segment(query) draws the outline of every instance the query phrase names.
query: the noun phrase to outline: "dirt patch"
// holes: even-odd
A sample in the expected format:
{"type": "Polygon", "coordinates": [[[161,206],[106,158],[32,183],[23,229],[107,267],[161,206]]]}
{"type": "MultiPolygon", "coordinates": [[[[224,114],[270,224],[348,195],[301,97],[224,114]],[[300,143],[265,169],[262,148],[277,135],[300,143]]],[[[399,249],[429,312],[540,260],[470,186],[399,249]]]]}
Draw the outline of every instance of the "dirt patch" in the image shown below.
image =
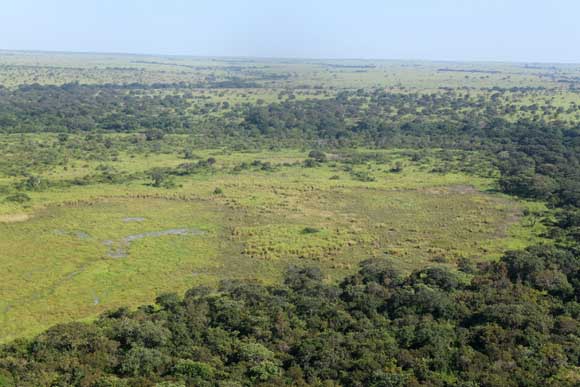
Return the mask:
{"type": "Polygon", "coordinates": [[[28,214],[10,214],[8,215],[0,215],[0,223],[10,223],[23,222],[28,220],[32,218],[32,216],[28,214]]]}
{"type": "Polygon", "coordinates": [[[431,194],[475,194],[479,192],[476,188],[470,185],[451,185],[453,186],[436,187],[424,189],[421,191],[431,194]]]}
{"type": "Polygon", "coordinates": [[[504,238],[509,236],[509,231],[510,227],[520,222],[523,216],[522,212],[518,210],[512,210],[509,214],[505,219],[503,223],[499,225],[495,233],[495,238],[504,238]]]}
{"type": "Polygon", "coordinates": [[[142,222],[146,220],[144,217],[127,217],[122,220],[127,223],[134,222],[142,222]]]}
{"type": "Polygon", "coordinates": [[[474,186],[468,185],[452,185],[454,186],[449,186],[448,189],[450,193],[469,194],[473,194],[478,193],[478,191],[474,186]]]}

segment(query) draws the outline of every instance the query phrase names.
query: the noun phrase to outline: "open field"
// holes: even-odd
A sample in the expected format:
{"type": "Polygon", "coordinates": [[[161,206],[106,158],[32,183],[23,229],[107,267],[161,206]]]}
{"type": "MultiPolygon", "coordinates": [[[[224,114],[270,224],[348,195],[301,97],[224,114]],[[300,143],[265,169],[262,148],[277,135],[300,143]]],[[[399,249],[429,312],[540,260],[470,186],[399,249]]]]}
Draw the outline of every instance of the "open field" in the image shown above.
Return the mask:
{"type": "MultiPolygon", "coordinates": [[[[391,256],[398,267],[407,271],[427,265],[442,265],[454,268],[458,259],[464,257],[474,262],[498,258],[505,250],[524,247],[538,240],[542,225],[529,226],[522,215],[525,208],[538,208],[538,204],[523,202],[492,192],[494,179],[454,172],[436,174],[431,170],[439,163],[435,149],[431,157],[415,163],[402,151],[381,151],[382,159],[348,166],[342,154],[329,155],[330,161],[311,167],[303,166],[308,152],[297,150],[249,152],[224,152],[220,150],[201,150],[195,155],[201,158],[214,157],[216,161],[212,168],[190,176],[176,177],[173,188],[155,188],[145,176],[122,184],[103,184],[53,188],[29,193],[31,201],[23,206],[4,202],[0,207],[0,269],[3,274],[0,309],[1,341],[35,333],[57,322],[93,317],[106,310],[124,305],[135,306],[148,302],[162,291],[183,291],[197,284],[216,284],[223,279],[254,279],[268,284],[277,281],[288,265],[321,265],[331,281],[355,270],[358,260],[370,257],[391,256]],[[399,174],[389,171],[396,162],[404,162],[405,168],[399,174]],[[240,170],[236,166],[245,164],[258,166],[240,170]]],[[[142,156],[120,154],[115,161],[103,162],[70,161],[67,168],[55,167],[40,175],[56,181],[80,176],[107,165],[122,173],[136,173],[156,167],[175,167],[184,161],[179,156],[168,154],[142,156]]]]}
{"type": "Polygon", "coordinates": [[[53,53],[14,51],[0,51],[0,84],[11,86],[30,83],[55,84],[74,82],[101,84],[105,83],[206,82],[208,77],[225,80],[236,77],[259,82],[263,86],[270,86],[278,89],[320,86],[326,88],[390,87],[428,90],[443,87],[479,88],[496,87],[544,87],[560,89],[567,84],[558,81],[578,81],[580,67],[576,64],[545,64],[427,61],[336,59],[332,60],[314,59],[216,58],[122,54],[72,53],[53,53]]]}

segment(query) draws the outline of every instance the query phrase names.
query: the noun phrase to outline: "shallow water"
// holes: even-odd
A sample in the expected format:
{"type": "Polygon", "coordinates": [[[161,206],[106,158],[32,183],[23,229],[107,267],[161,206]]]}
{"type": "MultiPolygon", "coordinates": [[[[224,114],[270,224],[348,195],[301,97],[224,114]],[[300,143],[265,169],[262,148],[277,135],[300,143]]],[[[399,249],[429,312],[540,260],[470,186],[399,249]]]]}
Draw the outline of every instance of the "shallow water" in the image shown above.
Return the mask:
{"type": "Polygon", "coordinates": [[[127,236],[123,238],[117,243],[111,240],[107,240],[102,243],[107,246],[108,246],[109,250],[107,254],[110,258],[123,258],[128,256],[128,248],[131,242],[132,242],[146,238],[166,236],[170,235],[187,236],[196,236],[205,234],[205,232],[201,230],[195,229],[180,228],[178,229],[172,229],[157,231],[146,232],[127,236]]]}
{"type": "Polygon", "coordinates": [[[123,221],[128,223],[129,222],[142,222],[146,220],[144,217],[127,217],[123,219],[123,221]]]}

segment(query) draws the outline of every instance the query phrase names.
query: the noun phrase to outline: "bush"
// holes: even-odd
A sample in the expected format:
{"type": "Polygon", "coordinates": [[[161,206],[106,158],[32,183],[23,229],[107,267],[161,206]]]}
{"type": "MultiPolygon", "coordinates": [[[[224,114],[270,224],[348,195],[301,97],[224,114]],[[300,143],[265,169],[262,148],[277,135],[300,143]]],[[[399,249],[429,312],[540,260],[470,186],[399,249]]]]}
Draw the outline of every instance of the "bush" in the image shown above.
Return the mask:
{"type": "Polygon", "coordinates": [[[317,166],[318,164],[318,162],[316,160],[312,159],[306,159],[304,162],[304,166],[307,168],[312,168],[317,166]]]}
{"type": "Polygon", "coordinates": [[[312,227],[305,227],[302,232],[304,234],[312,234],[320,232],[320,230],[316,228],[312,227]]]}
{"type": "Polygon", "coordinates": [[[376,181],[376,178],[372,175],[367,172],[363,171],[352,171],[351,174],[352,178],[358,181],[365,182],[372,182],[376,181]]]}
{"type": "Polygon", "coordinates": [[[390,172],[395,173],[399,173],[403,171],[403,164],[401,161],[397,161],[394,166],[390,169],[390,172]]]}
{"type": "Polygon", "coordinates": [[[312,150],[308,155],[308,157],[317,161],[318,162],[325,162],[327,159],[327,157],[325,153],[317,150],[312,150]]]}
{"type": "Polygon", "coordinates": [[[6,197],[6,201],[11,202],[23,204],[31,201],[31,198],[25,193],[20,192],[6,197]]]}

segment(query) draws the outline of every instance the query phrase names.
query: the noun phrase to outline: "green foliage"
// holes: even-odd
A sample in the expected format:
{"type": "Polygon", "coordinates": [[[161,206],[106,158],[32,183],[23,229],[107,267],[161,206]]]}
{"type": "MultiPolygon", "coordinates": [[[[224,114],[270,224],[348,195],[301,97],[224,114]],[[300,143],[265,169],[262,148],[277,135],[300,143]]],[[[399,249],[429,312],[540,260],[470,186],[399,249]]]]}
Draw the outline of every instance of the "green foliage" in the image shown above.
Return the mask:
{"type": "Polygon", "coordinates": [[[206,363],[190,360],[179,360],[175,366],[173,371],[176,376],[180,376],[193,379],[199,379],[209,381],[214,377],[215,370],[212,366],[206,363]]]}
{"type": "Polygon", "coordinates": [[[151,180],[151,185],[154,187],[171,188],[175,187],[176,183],[171,175],[171,171],[165,168],[155,168],[147,172],[147,174],[151,180]]]}
{"type": "Polygon", "coordinates": [[[313,168],[318,166],[318,162],[314,159],[310,158],[304,161],[304,166],[307,168],[313,168]]]}
{"type": "Polygon", "coordinates": [[[552,385],[573,386],[580,354],[578,281],[566,292],[549,290],[550,295],[538,293],[545,282],[536,282],[543,266],[558,270],[573,283],[580,270],[580,262],[572,257],[567,249],[539,246],[527,250],[521,261],[511,252],[498,263],[487,265],[467,282],[446,269],[428,268],[405,275],[394,269],[391,260],[373,259],[362,262],[358,273],[344,279],[337,285],[324,284],[322,272],[316,268],[290,268],[283,285],[269,286],[237,281],[223,282],[219,293],[197,288],[191,289],[184,298],[168,293],[157,298],[159,308],[142,307],[133,312],[122,310],[105,314],[97,322],[60,325],[30,341],[6,345],[0,349],[0,369],[24,386],[47,383],[83,386],[98,375],[99,385],[132,385],[147,381],[163,385],[192,385],[207,386],[227,384],[254,385],[259,383],[317,385],[321,382],[337,385],[402,386],[412,384],[438,384],[478,385],[483,381],[490,385],[535,385],[553,379],[552,385]],[[512,358],[509,368],[497,363],[502,358],[512,358]]]}
{"type": "Polygon", "coordinates": [[[314,234],[319,232],[320,230],[318,228],[312,227],[305,227],[302,232],[305,234],[314,234]]]}
{"type": "Polygon", "coordinates": [[[30,202],[32,200],[28,194],[21,192],[19,192],[14,194],[6,197],[6,201],[22,204],[30,202]]]}
{"type": "MultiPolygon", "coordinates": [[[[333,175],[348,176],[341,170],[351,162],[340,155],[312,170],[301,169],[304,151],[284,150],[221,154],[215,150],[198,150],[203,163],[213,154],[219,161],[211,167],[195,165],[192,174],[181,174],[179,153],[142,155],[134,150],[112,162],[74,160],[67,171],[57,166],[41,175],[50,177],[53,186],[45,190],[26,192],[33,200],[24,206],[0,200],[0,267],[6,289],[1,300],[0,313],[4,322],[0,327],[0,342],[37,333],[58,322],[91,318],[108,309],[124,306],[134,307],[152,300],[161,292],[182,292],[194,284],[207,285],[229,278],[254,278],[269,283],[278,280],[287,265],[318,264],[333,281],[353,271],[359,260],[388,253],[396,257],[397,268],[409,271],[433,264],[433,257],[446,255],[447,259],[441,266],[454,267],[456,257],[462,256],[474,263],[497,258],[507,249],[529,245],[545,227],[541,220],[533,227],[521,225],[517,216],[527,205],[499,195],[479,191],[493,186],[493,181],[462,174],[434,175],[416,165],[409,165],[401,174],[386,174],[384,165],[369,162],[378,180],[371,185],[344,177],[337,181],[328,179],[333,175]],[[146,172],[160,167],[178,185],[171,189],[154,188],[146,172]],[[114,180],[87,179],[84,185],[68,185],[74,176],[102,176],[106,173],[119,178],[114,180]],[[150,236],[152,232],[177,229],[200,230],[203,234],[150,236]],[[125,238],[134,235],[146,235],[141,239],[125,243],[125,238]],[[248,164],[242,172],[233,172],[233,166],[248,164]],[[318,229],[317,233],[304,233],[306,227],[318,229]],[[225,194],[214,195],[215,187],[221,188],[225,194]],[[269,164],[273,167],[267,171],[262,167],[269,164]]],[[[371,153],[373,161],[400,158],[403,151],[368,151],[360,149],[359,154],[371,153]]],[[[175,141],[181,150],[182,137],[167,136],[162,142],[175,141]]],[[[113,135],[113,147],[119,147],[124,137],[113,135]]],[[[434,163],[438,162],[438,150],[427,150],[434,163]]],[[[75,142],[77,135],[70,135],[68,141],[75,142]]]]}
{"type": "Polygon", "coordinates": [[[421,64],[315,61],[246,61],[96,56],[87,61],[60,54],[50,57],[34,54],[41,66],[30,66],[28,54],[3,55],[0,92],[0,191],[1,263],[4,285],[0,303],[1,331],[10,337],[37,331],[55,322],[94,316],[111,305],[137,306],[163,291],[182,291],[193,284],[215,284],[226,277],[216,292],[197,286],[181,297],[173,293],[158,294],[155,305],[107,312],[94,322],[56,325],[36,337],[8,343],[0,349],[0,386],[240,386],[244,385],[353,386],[572,386],[580,383],[580,262],[580,156],[577,70],[567,66],[527,66],[504,64],[421,64]],[[501,195],[479,192],[496,190],[545,203],[515,203],[501,195]],[[194,227],[203,238],[179,238],[183,226],[194,227]],[[164,241],[149,240],[162,230],[178,230],[164,241]],[[547,243],[526,248],[544,232],[547,243]],[[280,285],[281,269],[293,263],[280,285]],[[129,247],[131,237],[144,240],[129,247]],[[392,261],[377,258],[390,253],[392,261]]]}
{"type": "Polygon", "coordinates": [[[352,178],[358,181],[365,182],[372,182],[376,181],[376,178],[366,171],[351,171],[350,175],[351,173],[352,178]]]}
{"type": "Polygon", "coordinates": [[[308,157],[313,159],[317,161],[318,162],[325,162],[327,159],[327,157],[325,153],[321,151],[317,150],[312,150],[314,151],[309,152],[308,157]]]}
{"type": "Polygon", "coordinates": [[[393,167],[389,170],[393,173],[399,173],[403,171],[403,164],[401,161],[397,161],[393,167]]]}

